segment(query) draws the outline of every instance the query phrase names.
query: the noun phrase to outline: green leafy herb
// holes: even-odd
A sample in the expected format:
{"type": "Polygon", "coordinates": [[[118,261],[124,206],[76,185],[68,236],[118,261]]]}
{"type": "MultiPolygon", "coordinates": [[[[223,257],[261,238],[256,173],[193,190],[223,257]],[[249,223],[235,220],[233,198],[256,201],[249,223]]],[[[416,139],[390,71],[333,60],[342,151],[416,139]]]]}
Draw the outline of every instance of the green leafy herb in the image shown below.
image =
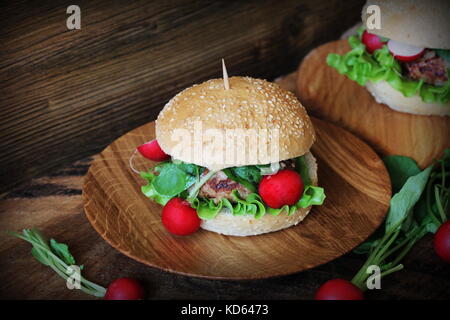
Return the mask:
{"type": "Polygon", "coordinates": [[[416,162],[412,159],[408,157],[404,156],[386,156],[383,160],[391,178],[392,190],[393,193],[397,193],[405,183],[408,178],[417,174],[421,171],[416,162]]]}
{"type": "Polygon", "coordinates": [[[141,187],[141,191],[148,197],[160,204],[164,205],[172,198],[182,194],[186,194],[188,189],[192,186],[196,185],[194,189],[199,190],[198,184],[200,180],[200,176],[204,171],[205,169],[194,164],[187,163],[177,160],[173,160],[160,163],[150,171],[140,173],[141,177],[145,179],[148,183],[141,187]]]}
{"type": "Polygon", "coordinates": [[[63,243],[59,243],[55,240],[54,239],[50,239],[50,246],[53,252],[61,258],[66,264],[71,265],[75,265],[76,263],[74,258],[70,252],[69,253],[69,249],[67,245],[63,243]]]}
{"type": "Polygon", "coordinates": [[[183,171],[179,169],[176,165],[172,164],[166,164],[161,170],[154,180],[153,185],[156,191],[160,194],[167,196],[174,196],[180,193],[189,187],[189,183],[192,184],[195,182],[188,179],[189,176],[183,171]]]}
{"type": "Polygon", "coordinates": [[[425,187],[432,169],[431,166],[418,174],[409,178],[399,192],[392,197],[389,210],[386,221],[386,233],[397,230],[402,224],[412,213],[412,209],[419,199],[425,187]]]}
{"type": "Polygon", "coordinates": [[[441,224],[447,221],[450,210],[450,149],[446,149],[443,156],[436,164],[436,169],[432,172],[425,191],[422,195],[417,205],[414,209],[414,216],[419,225],[423,226],[428,232],[435,233],[441,224]]]}
{"type": "Polygon", "coordinates": [[[234,174],[242,179],[244,179],[251,182],[255,184],[258,184],[261,180],[262,177],[260,169],[256,166],[242,166],[240,167],[236,167],[232,168],[234,174]]]}
{"type": "MultiPolygon", "coordinates": [[[[72,268],[75,264],[75,260],[66,244],[60,243],[53,239],[49,242],[37,229],[24,229],[21,234],[17,233],[11,233],[11,235],[26,241],[32,244],[32,255],[41,263],[51,268],[59,275],[67,281],[72,274],[73,270],[72,268]]],[[[105,288],[89,281],[80,275],[80,290],[88,294],[98,297],[103,297],[106,292],[105,288]]],[[[78,266],[81,271],[84,266],[78,266]]]]}
{"type": "Polygon", "coordinates": [[[257,188],[256,184],[252,182],[248,179],[242,177],[242,175],[239,175],[235,172],[237,171],[232,169],[234,168],[228,168],[222,170],[227,176],[230,179],[241,184],[252,192],[256,192],[257,188]]]}
{"type": "Polygon", "coordinates": [[[173,196],[168,196],[160,194],[154,187],[153,183],[152,183],[156,176],[153,173],[149,172],[141,172],[140,174],[142,178],[143,178],[147,181],[147,185],[142,186],[141,189],[142,193],[146,196],[152,199],[156,202],[164,206],[172,197],[173,196]]]}
{"type": "Polygon", "coordinates": [[[366,290],[365,281],[369,276],[366,272],[368,265],[379,265],[382,277],[402,269],[401,259],[407,254],[416,242],[429,232],[434,233],[441,224],[447,220],[450,210],[450,149],[446,149],[443,157],[435,163],[435,164],[418,173],[415,163],[412,159],[408,160],[403,157],[388,157],[384,159],[392,179],[393,186],[399,186],[401,182],[405,181],[398,192],[391,198],[391,205],[383,228],[378,229],[369,239],[353,251],[359,254],[368,254],[367,261],[351,281],[361,289],[366,290]]]}
{"type": "Polygon", "coordinates": [[[351,36],[348,40],[352,50],[343,55],[333,54],[329,54],[326,61],[328,65],[336,69],[340,74],[344,74],[352,80],[356,82],[363,87],[367,81],[378,82],[382,80],[388,82],[390,86],[399,91],[406,97],[411,97],[418,94],[425,103],[437,102],[443,105],[450,101],[450,80],[441,86],[434,86],[423,82],[422,80],[418,81],[407,79],[402,76],[400,64],[398,62],[389,51],[386,45],[379,49],[370,54],[366,51],[365,46],[361,41],[360,32],[358,36],[351,36]]]}

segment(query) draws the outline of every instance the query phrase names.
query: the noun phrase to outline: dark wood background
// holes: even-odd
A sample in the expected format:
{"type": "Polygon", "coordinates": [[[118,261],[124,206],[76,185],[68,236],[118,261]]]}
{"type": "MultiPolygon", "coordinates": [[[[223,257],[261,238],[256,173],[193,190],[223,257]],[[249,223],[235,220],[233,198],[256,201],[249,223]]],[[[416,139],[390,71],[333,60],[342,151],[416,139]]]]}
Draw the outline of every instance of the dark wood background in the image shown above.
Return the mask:
{"type": "MultiPolygon", "coordinates": [[[[67,31],[65,25],[67,1],[17,1],[0,3],[0,192],[4,192],[0,200],[0,299],[85,299],[90,297],[80,292],[67,290],[64,281],[46,267],[36,262],[30,253],[30,246],[21,240],[9,237],[3,231],[34,227],[41,229],[45,234],[69,245],[78,262],[85,265],[84,276],[106,287],[115,278],[125,276],[135,277],[144,283],[150,299],[311,299],[317,287],[328,279],[338,277],[350,279],[364,262],[364,257],[350,253],[318,268],[290,276],[256,281],[220,281],[191,278],[159,271],[134,261],[113,249],[94,231],[84,215],[81,196],[82,181],[92,160],[85,155],[92,155],[129,130],[154,119],[161,107],[175,92],[188,85],[220,74],[220,58],[226,58],[230,74],[272,78],[295,70],[303,55],[317,45],[336,38],[357,21],[364,0],[340,1],[191,1],[77,1],[82,11],[82,30],[67,31]],[[41,177],[28,181],[37,175],[41,177]]],[[[418,243],[404,261],[406,268],[382,281],[382,290],[367,293],[368,299],[448,299],[450,295],[450,269],[433,254],[431,237],[427,236],[418,243]]]]}
{"type": "Polygon", "coordinates": [[[364,0],[339,1],[335,0],[196,1],[192,0],[139,1],[81,0],[75,3],[81,7],[81,30],[66,30],[66,8],[72,2],[57,0],[37,1],[1,1],[0,9],[0,193],[31,178],[99,151],[118,137],[129,130],[154,119],[166,101],[182,88],[203,80],[221,75],[220,58],[225,57],[230,75],[248,75],[270,79],[295,69],[301,58],[313,47],[335,38],[358,20],[364,0]]]}

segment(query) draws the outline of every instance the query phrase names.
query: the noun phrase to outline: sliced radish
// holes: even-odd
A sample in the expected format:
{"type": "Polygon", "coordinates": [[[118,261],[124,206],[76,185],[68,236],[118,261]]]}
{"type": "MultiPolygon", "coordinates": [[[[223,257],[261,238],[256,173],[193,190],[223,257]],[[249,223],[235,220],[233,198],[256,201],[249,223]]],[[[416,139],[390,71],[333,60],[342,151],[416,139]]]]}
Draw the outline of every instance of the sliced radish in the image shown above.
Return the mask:
{"type": "Polygon", "coordinates": [[[362,41],[365,46],[367,51],[372,54],[375,50],[380,49],[381,49],[386,42],[381,40],[381,39],[378,35],[370,33],[365,30],[362,35],[362,41]]]}
{"type": "Polygon", "coordinates": [[[137,147],[137,149],[141,155],[148,159],[155,161],[162,161],[169,160],[171,155],[167,155],[161,148],[158,143],[156,139],[151,141],[137,147]]]}
{"type": "Polygon", "coordinates": [[[425,49],[426,48],[420,47],[418,47],[402,43],[397,41],[391,40],[389,40],[387,45],[389,50],[394,56],[397,59],[401,61],[412,61],[418,59],[424,53],[425,49]]]}

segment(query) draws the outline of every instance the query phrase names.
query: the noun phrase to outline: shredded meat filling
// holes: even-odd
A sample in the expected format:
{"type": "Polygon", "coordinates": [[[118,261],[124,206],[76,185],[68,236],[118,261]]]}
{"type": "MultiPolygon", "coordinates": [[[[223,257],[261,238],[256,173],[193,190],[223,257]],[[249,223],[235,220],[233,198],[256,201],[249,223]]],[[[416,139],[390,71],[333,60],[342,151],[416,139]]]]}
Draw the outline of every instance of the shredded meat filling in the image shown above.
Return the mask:
{"type": "MultiPolygon", "coordinates": [[[[223,171],[219,171],[208,180],[201,188],[199,192],[199,196],[205,198],[209,199],[213,199],[216,203],[225,198],[229,200],[233,200],[232,196],[232,192],[236,189],[241,198],[246,199],[251,192],[250,190],[245,187],[241,184],[229,179],[223,171]]],[[[282,169],[287,168],[295,168],[295,162],[292,160],[281,161],[280,165],[282,169]]],[[[209,171],[205,170],[204,175],[209,171]]]]}
{"type": "Polygon", "coordinates": [[[425,82],[434,85],[441,85],[448,81],[445,60],[438,56],[435,51],[427,49],[423,56],[416,60],[408,62],[404,62],[403,65],[407,77],[413,80],[418,80],[422,79],[425,82]]]}

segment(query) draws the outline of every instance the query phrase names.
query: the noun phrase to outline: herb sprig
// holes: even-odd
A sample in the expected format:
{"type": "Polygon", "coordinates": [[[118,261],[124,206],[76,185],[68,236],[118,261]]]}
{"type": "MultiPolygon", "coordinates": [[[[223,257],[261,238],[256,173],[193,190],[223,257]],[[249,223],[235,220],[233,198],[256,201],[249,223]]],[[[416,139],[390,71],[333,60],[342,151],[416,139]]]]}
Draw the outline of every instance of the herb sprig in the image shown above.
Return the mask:
{"type": "Polygon", "coordinates": [[[384,160],[391,177],[393,191],[397,193],[391,198],[391,204],[383,229],[379,229],[369,240],[360,245],[354,252],[368,255],[366,262],[351,281],[362,290],[366,289],[366,281],[369,276],[366,269],[371,265],[376,265],[380,267],[382,277],[403,269],[405,267],[400,262],[418,240],[428,233],[435,233],[439,226],[447,220],[450,210],[450,149],[446,149],[443,157],[421,172],[414,160],[407,157],[399,156],[388,156],[384,160]]]}
{"type": "MultiPolygon", "coordinates": [[[[74,258],[66,244],[60,243],[53,239],[48,240],[43,236],[41,232],[35,229],[23,229],[22,234],[13,232],[9,234],[26,241],[33,245],[31,252],[34,258],[43,264],[53,269],[56,273],[67,281],[72,274],[75,271],[73,267],[76,263],[74,258]]],[[[88,294],[98,297],[104,297],[106,290],[105,288],[90,281],[89,281],[80,275],[80,290],[88,294]]],[[[77,267],[82,271],[83,267],[82,265],[77,267]]]]}

